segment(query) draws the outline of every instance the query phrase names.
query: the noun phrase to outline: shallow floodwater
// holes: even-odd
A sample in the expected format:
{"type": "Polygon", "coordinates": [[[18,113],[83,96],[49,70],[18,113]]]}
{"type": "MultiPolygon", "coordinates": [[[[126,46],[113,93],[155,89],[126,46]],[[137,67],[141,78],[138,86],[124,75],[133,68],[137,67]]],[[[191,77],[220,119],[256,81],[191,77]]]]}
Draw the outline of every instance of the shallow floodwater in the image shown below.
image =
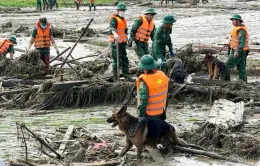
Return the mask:
{"type": "MultiPolygon", "coordinates": [[[[55,127],[58,127],[70,125],[79,126],[83,126],[87,127],[90,131],[98,135],[103,138],[111,136],[115,133],[119,132],[118,128],[111,128],[106,122],[106,118],[112,114],[112,110],[116,107],[114,106],[102,106],[100,107],[93,107],[78,109],[74,109],[58,110],[54,113],[47,114],[41,115],[34,115],[32,116],[28,114],[28,111],[14,110],[1,110],[0,127],[0,158],[6,160],[14,160],[18,158],[23,156],[23,150],[20,146],[20,142],[17,140],[16,127],[16,122],[20,122],[25,123],[26,126],[33,131],[45,133],[51,133],[55,131],[55,127]]],[[[201,122],[205,119],[209,109],[209,106],[201,104],[186,105],[179,104],[177,105],[169,107],[167,116],[169,122],[173,124],[176,127],[178,132],[180,132],[193,126],[194,122],[201,122]]],[[[218,166],[227,165],[234,165],[233,163],[223,162],[202,157],[187,157],[182,154],[175,154],[174,156],[166,157],[164,165],[190,166],[199,165],[203,166],[214,165],[218,166]]],[[[128,111],[132,113],[130,114],[136,115],[136,109],[133,107],[129,107],[128,111]]]]}

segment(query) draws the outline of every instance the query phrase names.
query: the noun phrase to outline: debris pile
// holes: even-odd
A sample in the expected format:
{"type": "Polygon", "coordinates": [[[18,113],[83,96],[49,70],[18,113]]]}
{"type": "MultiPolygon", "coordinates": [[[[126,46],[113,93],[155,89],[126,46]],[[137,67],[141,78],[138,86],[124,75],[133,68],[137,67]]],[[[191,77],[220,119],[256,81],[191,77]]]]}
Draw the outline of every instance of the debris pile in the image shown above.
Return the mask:
{"type": "Polygon", "coordinates": [[[0,75],[3,76],[14,76],[20,78],[25,78],[32,77],[38,75],[40,75],[44,73],[44,69],[45,67],[44,63],[40,60],[40,56],[38,51],[37,50],[33,50],[28,53],[29,54],[24,54],[19,57],[19,59],[11,60],[4,57],[0,60],[0,75]]]}
{"type": "Polygon", "coordinates": [[[36,165],[41,164],[56,164],[60,162],[68,165],[72,163],[86,163],[84,164],[99,163],[105,165],[107,164],[114,165],[120,164],[120,160],[116,158],[118,154],[114,151],[120,146],[119,142],[116,142],[112,139],[108,139],[108,142],[90,132],[86,127],[81,127],[67,126],[56,128],[56,131],[53,133],[48,132],[48,133],[43,132],[35,133],[28,128],[23,124],[17,124],[18,137],[21,141],[21,143],[25,153],[25,160],[20,160],[20,162],[28,162],[36,165]],[[37,160],[32,161],[29,158],[30,155],[34,155],[37,160]],[[42,154],[45,156],[38,155],[38,160],[36,152],[40,152],[37,154],[42,154]]]}

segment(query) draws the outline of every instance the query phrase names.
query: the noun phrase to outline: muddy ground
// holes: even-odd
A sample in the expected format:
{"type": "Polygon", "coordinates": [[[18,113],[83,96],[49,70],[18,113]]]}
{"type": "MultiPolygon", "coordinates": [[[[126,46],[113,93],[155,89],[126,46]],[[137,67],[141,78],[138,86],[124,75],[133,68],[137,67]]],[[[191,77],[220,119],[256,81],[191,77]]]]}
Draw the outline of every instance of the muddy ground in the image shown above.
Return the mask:
{"type": "MultiPolygon", "coordinates": [[[[173,26],[172,37],[174,48],[178,49],[189,43],[193,43],[203,45],[214,45],[227,43],[232,27],[229,17],[233,14],[237,13],[241,14],[248,29],[250,34],[249,39],[249,45],[260,48],[256,44],[260,42],[260,34],[259,30],[260,18],[260,1],[246,1],[241,2],[230,0],[222,0],[218,1],[210,1],[206,4],[200,4],[192,6],[188,4],[178,4],[170,5],[166,8],[158,8],[158,0],[152,5],[158,13],[154,18],[156,26],[159,26],[162,18],[165,14],[173,14],[177,21],[173,26]]],[[[114,12],[114,6],[98,6],[96,11],[89,12],[87,7],[82,7],[77,11],[73,8],[61,8],[50,11],[46,13],[37,13],[34,8],[25,8],[1,12],[0,17],[0,37],[3,38],[11,34],[17,35],[18,39],[17,48],[25,49],[28,44],[30,32],[38,18],[45,15],[55,29],[62,29],[65,35],[57,36],[56,40],[59,48],[61,50],[73,45],[73,42],[63,42],[63,37],[67,35],[79,36],[80,33],[75,33],[86,26],[91,17],[95,19],[90,27],[96,32],[91,38],[100,40],[103,42],[107,40],[107,33],[109,16],[114,12]]],[[[1,136],[0,141],[0,157],[7,161],[16,159],[22,156],[23,154],[16,137],[16,121],[23,122],[32,129],[47,132],[53,132],[55,127],[72,124],[76,126],[86,125],[90,130],[104,138],[112,136],[119,129],[113,129],[104,121],[111,113],[114,106],[103,106],[83,109],[59,110],[55,113],[44,115],[28,115],[28,111],[14,110],[1,110],[0,119],[1,136]]],[[[177,129],[179,133],[196,126],[197,122],[201,122],[205,120],[211,106],[207,103],[197,104],[184,102],[177,105],[172,102],[169,111],[168,119],[177,129]]],[[[206,158],[187,156],[181,154],[177,154],[165,161],[165,165],[235,165],[232,163],[222,162],[213,160],[206,158]]],[[[79,43],[72,54],[76,58],[103,51],[106,47],[97,46],[96,44],[91,44],[79,43]]],[[[130,29],[135,18],[144,13],[147,7],[139,7],[136,5],[128,5],[128,9],[125,16],[128,21],[130,29]]],[[[259,53],[250,53],[248,57],[248,66],[253,68],[259,66],[259,53]]],[[[248,121],[259,122],[259,114],[247,117],[248,121]]],[[[130,59],[134,61],[138,58],[131,48],[128,53],[130,59]]],[[[94,61],[97,57],[91,57],[80,61],[94,61]]],[[[259,81],[258,77],[254,76],[248,81],[259,81]]],[[[225,53],[220,53],[221,59],[226,59],[225,53]]],[[[51,47],[51,54],[56,55],[55,50],[51,47]]],[[[135,115],[135,109],[133,106],[130,111],[135,115]]],[[[19,57],[22,53],[16,52],[15,57],[19,57]]],[[[259,130],[255,136],[259,138],[259,130]]]]}

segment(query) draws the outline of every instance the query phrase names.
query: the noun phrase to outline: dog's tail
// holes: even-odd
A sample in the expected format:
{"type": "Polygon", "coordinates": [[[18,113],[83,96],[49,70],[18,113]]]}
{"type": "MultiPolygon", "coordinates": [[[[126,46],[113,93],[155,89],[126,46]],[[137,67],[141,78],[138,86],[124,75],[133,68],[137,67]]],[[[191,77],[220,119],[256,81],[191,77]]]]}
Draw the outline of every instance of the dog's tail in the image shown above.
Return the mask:
{"type": "Polygon", "coordinates": [[[176,134],[175,128],[172,126],[172,141],[173,145],[185,146],[184,145],[186,144],[182,142],[178,139],[178,138],[176,134]]]}

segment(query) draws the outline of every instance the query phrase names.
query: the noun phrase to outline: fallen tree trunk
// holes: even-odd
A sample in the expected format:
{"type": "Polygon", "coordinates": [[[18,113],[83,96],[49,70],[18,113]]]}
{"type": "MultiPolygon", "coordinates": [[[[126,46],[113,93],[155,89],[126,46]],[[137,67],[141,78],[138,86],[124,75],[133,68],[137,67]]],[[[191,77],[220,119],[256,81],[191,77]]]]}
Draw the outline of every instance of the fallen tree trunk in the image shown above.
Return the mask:
{"type": "Polygon", "coordinates": [[[35,85],[39,85],[40,83],[34,80],[30,80],[18,79],[10,79],[6,80],[1,80],[0,83],[1,81],[1,86],[4,87],[13,87],[18,86],[22,84],[23,85],[28,85],[32,86],[35,85]]]}
{"type": "Polygon", "coordinates": [[[183,147],[176,146],[172,146],[173,149],[176,150],[183,152],[194,154],[206,156],[217,159],[229,161],[237,163],[245,163],[241,161],[240,160],[227,157],[211,152],[209,152],[201,150],[192,149],[183,147]]]}
{"type": "Polygon", "coordinates": [[[0,92],[0,96],[7,95],[11,95],[20,93],[27,92],[38,89],[38,87],[34,87],[32,88],[22,89],[16,90],[6,91],[0,92]]]}

